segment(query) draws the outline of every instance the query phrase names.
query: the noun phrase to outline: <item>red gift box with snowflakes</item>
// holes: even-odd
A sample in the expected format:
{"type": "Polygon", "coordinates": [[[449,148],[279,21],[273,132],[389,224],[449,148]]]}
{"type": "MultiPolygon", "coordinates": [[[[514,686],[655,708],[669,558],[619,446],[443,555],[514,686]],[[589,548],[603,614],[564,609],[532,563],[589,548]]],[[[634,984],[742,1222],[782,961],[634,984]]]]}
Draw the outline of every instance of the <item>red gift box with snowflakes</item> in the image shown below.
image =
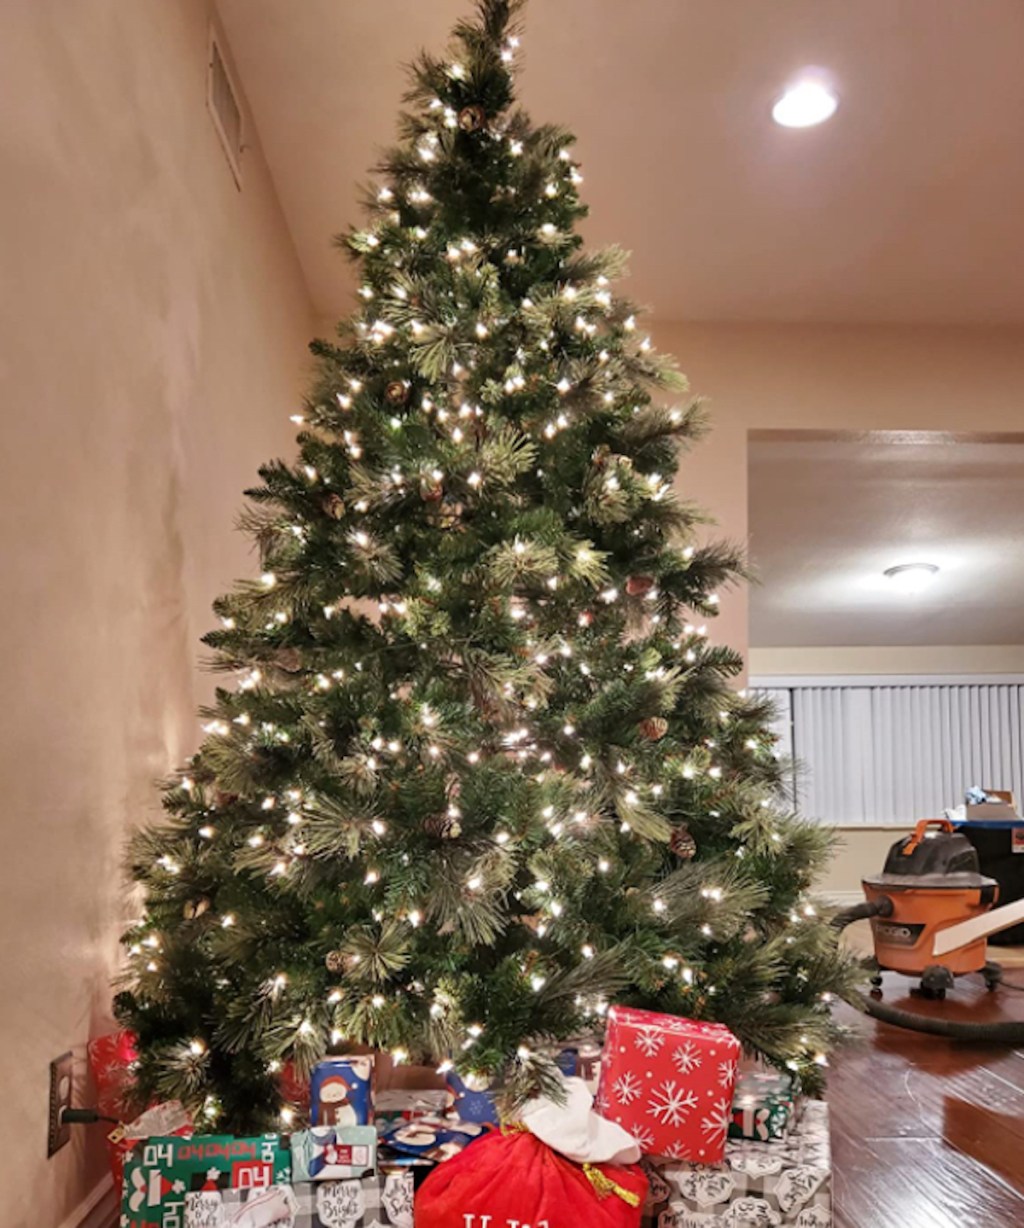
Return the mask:
{"type": "Polygon", "coordinates": [[[691,1020],[638,1009],[614,1006],[609,1011],[596,1108],[605,1117],[632,1132],[644,1154],[707,1164],[721,1164],[730,1121],[740,1042],[725,1025],[691,1020]]]}

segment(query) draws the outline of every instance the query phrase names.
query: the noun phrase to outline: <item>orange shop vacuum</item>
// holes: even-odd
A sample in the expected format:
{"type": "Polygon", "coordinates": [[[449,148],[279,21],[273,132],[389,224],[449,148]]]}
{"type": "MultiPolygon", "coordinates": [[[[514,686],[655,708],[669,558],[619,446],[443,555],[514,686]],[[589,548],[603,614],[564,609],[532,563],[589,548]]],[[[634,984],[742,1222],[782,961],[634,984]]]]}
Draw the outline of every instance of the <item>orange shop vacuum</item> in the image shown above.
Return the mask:
{"type": "Polygon", "coordinates": [[[866,901],[836,915],[832,922],[839,930],[856,920],[871,919],[875,957],[867,961],[873,984],[872,995],[861,1002],[868,1014],[899,1026],[952,1037],[1024,1043],[1024,1021],[983,1022],[947,1019],[934,1012],[926,1015],[893,1007],[881,1001],[882,972],[893,971],[920,979],[911,995],[942,1000],[958,976],[979,972],[989,990],[996,990],[1002,981],[1002,968],[987,959],[987,936],[1024,919],[1024,899],[997,909],[999,887],[995,880],[981,874],[976,848],[947,819],[919,820],[913,834],[896,842],[890,849],[882,873],[862,880],[866,901]]]}

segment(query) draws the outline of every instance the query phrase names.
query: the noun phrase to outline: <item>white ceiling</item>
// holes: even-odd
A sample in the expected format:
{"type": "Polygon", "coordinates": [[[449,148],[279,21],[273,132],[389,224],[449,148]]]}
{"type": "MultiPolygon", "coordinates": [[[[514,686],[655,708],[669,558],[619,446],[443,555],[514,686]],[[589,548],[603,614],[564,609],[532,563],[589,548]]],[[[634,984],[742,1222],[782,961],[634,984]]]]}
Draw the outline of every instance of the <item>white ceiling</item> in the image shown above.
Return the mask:
{"type": "MultiPolygon", "coordinates": [[[[577,132],[592,213],[586,232],[592,243],[617,242],[633,250],[631,292],[665,319],[970,323],[1024,323],[1024,158],[1020,149],[1024,108],[1024,2],[1009,0],[535,0],[528,10],[521,97],[537,120],[565,122],[577,132]],[[835,119],[818,129],[779,129],[768,119],[772,99],[793,73],[810,64],[833,72],[843,99],[835,119]]],[[[453,19],[470,10],[470,0],[216,0],[315,304],[320,313],[336,316],[348,310],[350,271],[329,237],[356,219],[354,187],[392,136],[403,80],[399,67],[423,45],[440,50],[453,19]]]]}
{"type": "Polygon", "coordinates": [[[751,555],[762,583],[751,588],[751,646],[940,645],[1023,644],[1024,633],[1024,435],[980,442],[934,433],[877,432],[845,437],[813,432],[755,432],[749,452],[751,555]],[[911,598],[894,592],[882,573],[887,567],[910,562],[932,562],[942,569],[925,594],[911,598]]]}

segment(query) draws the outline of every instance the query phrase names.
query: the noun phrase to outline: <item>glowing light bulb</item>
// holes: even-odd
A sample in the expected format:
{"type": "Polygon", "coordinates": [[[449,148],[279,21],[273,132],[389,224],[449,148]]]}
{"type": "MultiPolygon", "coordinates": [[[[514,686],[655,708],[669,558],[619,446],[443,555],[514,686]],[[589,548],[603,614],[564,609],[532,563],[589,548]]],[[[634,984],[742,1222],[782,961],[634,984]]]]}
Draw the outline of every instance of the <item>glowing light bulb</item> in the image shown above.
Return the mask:
{"type": "Polygon", "coordinates": [[[919,595],[931,584],[940,569],[936,565],[928,563],[910,563],[888,568],[883,574],[890,582],[892,589],[901,594],[909,596],[919,595]]]}
{"type": "Polygon", "coordinates": [[[836,94],[819,77],[811,76],[796,81],[777,99],[772,108],[772,118],[781,126],[792,128],[803,128],[817,125],[829,119],[837,109],[839,100],[836,94]]]}

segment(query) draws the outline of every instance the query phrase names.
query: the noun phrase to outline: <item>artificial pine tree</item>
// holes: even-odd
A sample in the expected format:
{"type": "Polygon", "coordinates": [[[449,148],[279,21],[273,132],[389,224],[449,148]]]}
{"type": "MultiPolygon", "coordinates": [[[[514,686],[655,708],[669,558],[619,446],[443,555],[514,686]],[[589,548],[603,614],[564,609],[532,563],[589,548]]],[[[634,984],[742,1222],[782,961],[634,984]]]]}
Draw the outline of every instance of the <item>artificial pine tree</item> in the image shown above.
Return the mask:
{"type": "Polygon", "coordinates": [[[203,745],[163,796],[168,819],[139,831],[131,847],[131,872],[145,890],[145,917],[126,934],[130,968],[116,1010],[140,1038],[139,1096],[182,1097],[217,1128],[255,1129],[279,1122],[283,1063],[304,1073],[320,1056],[361,1044],[502,1079],[513,1097],[550,1084],[549,1045],[595,1028],[611,999],[729,1024],[749,1049],[799,1070],[812,1085],[835,1034],[827,1002],[852,976],[805,894],[829,847],[825,833],[785,810],[766,705],[730,688],[742,658],[706,638],[720,589],[742,573],[734,548],[693,543],[700,512],[674,493],[677,449],[699,437],[705,421],[699,401],[668,402],[687,385],[639,328],[636,310],[611,287],[624,265],[621,251],[583,252],[575,227],[585,213],[569,132],[533,123],[512,105],[518,0],[479,0],[475,18],[458,24],[448,56],[415,61],[399,145],[383,158],[363,226],[342,240],[359,266],[361,304],[331,342],[314,343],[320,374],[300,416],[299,459],[267,464],[243,522],[258,543],[263,574],[215,603],[222,626],[207,636],[215,668],[232,677],[205,715],[203,745]]]}

